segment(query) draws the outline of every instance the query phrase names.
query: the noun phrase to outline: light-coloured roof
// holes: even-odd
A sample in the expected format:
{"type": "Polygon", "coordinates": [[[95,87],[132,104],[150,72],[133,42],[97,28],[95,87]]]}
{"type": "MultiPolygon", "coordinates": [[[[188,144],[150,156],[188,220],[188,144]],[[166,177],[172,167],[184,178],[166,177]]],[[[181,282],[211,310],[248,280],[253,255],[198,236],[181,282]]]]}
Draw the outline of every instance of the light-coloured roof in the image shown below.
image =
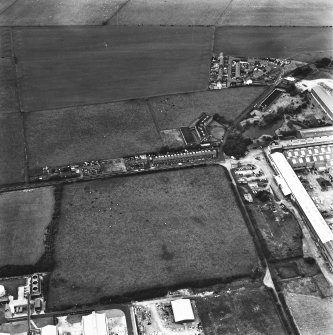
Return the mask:
{"type": "Polygon", "coordinates": [[[190,299],[176,299],[178,300],[171,301],[172,308],[174,316],[175,322],[192,321],[194,321],[194,316],[192,307],[190,299]]]}
{"type": "Polygon", "coordinates": [[[307,217],[316,233],[322,242],[325,243],[329,241],[333,241],[333,234],[329,227],[325,221],[317,208],[299,180],[297,176],[282,153],[278,152],[271,154],[272,159],[275,164],[281,175],[284,179],[291,190],[294,196],[302,210],[307,217]]]}
{"type": "Polygon", "coordinates": [[[326,92],[325,89],[320,86],[316,86],[312,88],[311,92],[316,94],[320,99],[321,101],[319,102],[323,103],[333,114],[333,96],[326,92]]]}
{"type": "Polygon", "coordinates": [[[41,335],[57,335],[57,327],[54,325],[48,325],[41,328],[41,335]]]}
{"type": "Polygon", "coordinates": [[[106,317],[105,313],[97,313],[93,312],[90,315],[84,316],[82,318],[83,335],[108,335],[108,330],[106,317]]]}

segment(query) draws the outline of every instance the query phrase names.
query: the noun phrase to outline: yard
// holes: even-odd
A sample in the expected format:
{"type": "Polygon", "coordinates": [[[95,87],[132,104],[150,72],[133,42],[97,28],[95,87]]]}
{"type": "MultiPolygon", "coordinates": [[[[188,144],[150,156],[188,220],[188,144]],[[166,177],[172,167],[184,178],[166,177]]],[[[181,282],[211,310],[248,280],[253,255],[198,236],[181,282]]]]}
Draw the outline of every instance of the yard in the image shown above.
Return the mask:
{"type": "Polygon", "coordinates": [[[201,319],[205,335],[225,334],[234,335],[244,334],[251,335],[263,334],[278,335],[287,334],[279,317],[274,301],[266,288],[255,283],[245,283],[241,286],[238,282],[238,285],[230,285],[218,290],[214,290],[214,293],[200,298],[196,298],[196,303],[199,315],[201,319]]]}
{"type": "Polygon", "coordinates": [[[54,196],[52,187],[44,187],[46,188],[29,189],[22,191],[9,192],[0,194],[0,267],[7,265],[34,265],[40,258],[44,252],[44,235],[47,227],[51,221],[54,208],[54,196]]]}
{"type": "Polygon", "coordinates": [[[283,212],[278,205],[272,202],[264,204],[256,200],[256,203],[246,205],[260,235],[262,242],[267,253],[266,257],[270,260],[279,260],[294,257],[302,257],[303,253],[302,248],[302,232],[295,217],[289,212],[283,212]]]}
{"type": "Polygon", "coordinates": [[[78,26],[74,27],[64,26],[62,27],[42,27],[14,28],[13,33],[14,49],[18,62],[18,69],[21,80],[19,85],[21,98],[24,111],[42,110],[69,106],[100,103],[159,95],[207,90],[208,84],[208,79],[213,38],[213,27],[148,27],[110,26],[88,27],[78,26]]]}
{"type": "Polygon", "coordinates": [[[125,300],[132,300],[136,293],[159,288],[178,287],[189,285],[203,285],[211,281],[223,281],[236,277],[249,275],[257,262],[255,248],[224,170],[220,167],[206,167],[148,174],[68,185],[64,187],[58,235],[55,242],[55,255],[56,265],[51,277],[48,298],[48,308],[58,309],[62,306],[97,302],[100,298],[117,296],[125,300]]]}

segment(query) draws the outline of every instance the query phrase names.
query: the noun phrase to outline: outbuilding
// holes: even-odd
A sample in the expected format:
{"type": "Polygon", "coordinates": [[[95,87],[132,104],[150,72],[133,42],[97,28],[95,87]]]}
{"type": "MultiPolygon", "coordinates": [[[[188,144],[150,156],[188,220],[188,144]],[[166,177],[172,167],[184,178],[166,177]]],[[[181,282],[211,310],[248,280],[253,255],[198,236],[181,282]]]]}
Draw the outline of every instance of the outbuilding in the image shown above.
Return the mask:
{"type": "Polygon", "coordinates": [[[173,312],[175,322],[178,323],[191,322],[195,320],[191,302],[190,299],[176,299],[178,300],[171,301],[171,304],[173,312]]]}

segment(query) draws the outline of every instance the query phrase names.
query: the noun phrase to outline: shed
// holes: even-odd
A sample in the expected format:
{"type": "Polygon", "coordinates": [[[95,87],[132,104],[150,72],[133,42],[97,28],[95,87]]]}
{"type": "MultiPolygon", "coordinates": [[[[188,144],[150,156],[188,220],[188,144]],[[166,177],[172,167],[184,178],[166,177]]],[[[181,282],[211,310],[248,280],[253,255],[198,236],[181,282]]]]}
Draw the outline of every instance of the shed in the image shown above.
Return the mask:
{"type": "Polygon", "coordinates": [[[85,316],[82,317],[82,321],[83,335],[108,335],[108,328],[107,321],[105,313],[97,313],[93,312],[89,315],[85,316]]]}
{"type": "Polygon", "coordinates": [[[183,322],[194,321],[195,319],[190,299],[176,299],[178,300],[171,301],[171,304],[173,312],[175,322],[183,322]]]}

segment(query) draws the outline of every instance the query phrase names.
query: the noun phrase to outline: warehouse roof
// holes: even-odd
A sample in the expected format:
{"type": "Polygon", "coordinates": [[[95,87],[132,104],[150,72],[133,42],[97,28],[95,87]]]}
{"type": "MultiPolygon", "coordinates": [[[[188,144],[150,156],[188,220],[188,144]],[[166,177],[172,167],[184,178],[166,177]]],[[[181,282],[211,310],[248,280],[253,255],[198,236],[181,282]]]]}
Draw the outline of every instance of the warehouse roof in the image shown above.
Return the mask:
{"type": "Polygon", "coordinates": [[[301,137],[302,138],[314,137],[327,136],[333,135],[333,126],[326,126],[324,127],[316,128],[304,129],[298,130],[298,133],[301,137]]]}
{"type": "Polygon", "coordinates": [[[325,243],[329,241],[333,241],[333,233],[322,216],[319,211],[299,180],[297,176],[282,153],[277,152],[270,155],[277,168],[291,190],[299,205],[311,224],[316,233],[322,242],[325,243]]]}
{"type": "Polygon", "coordinates": [[[171,301],[172,308],[174,316],[175,322],[194,321],[194,316],[192,307],[190,299],[176,299],[178,300],[171,301]]]}

